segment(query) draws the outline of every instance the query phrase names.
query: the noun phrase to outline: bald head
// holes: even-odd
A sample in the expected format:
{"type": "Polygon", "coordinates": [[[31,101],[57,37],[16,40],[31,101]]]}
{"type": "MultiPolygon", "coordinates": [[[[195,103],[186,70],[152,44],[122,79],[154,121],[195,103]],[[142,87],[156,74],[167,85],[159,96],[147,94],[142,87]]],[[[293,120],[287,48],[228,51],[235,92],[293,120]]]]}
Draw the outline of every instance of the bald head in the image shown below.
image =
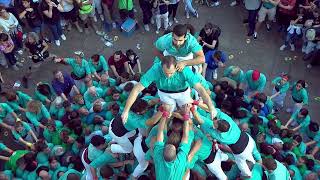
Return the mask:
{"type": "Polygon", "coordinates": [[[163,155],[166,162],[170,162],[176,159],[176,149],[174,145],[172,144],[166,144],[165,148],[163,153],[164,153],[163,155]]]}

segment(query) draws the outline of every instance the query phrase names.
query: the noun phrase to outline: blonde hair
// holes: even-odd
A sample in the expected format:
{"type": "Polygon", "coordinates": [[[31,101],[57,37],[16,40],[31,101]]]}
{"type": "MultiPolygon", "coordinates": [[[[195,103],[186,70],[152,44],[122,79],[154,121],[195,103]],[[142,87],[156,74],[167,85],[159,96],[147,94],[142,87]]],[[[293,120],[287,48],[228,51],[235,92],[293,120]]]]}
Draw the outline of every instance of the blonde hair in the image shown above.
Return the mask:
{"type": "Polygon", "coordinates": [[[38,114],[41,110],[41,105],[42,105],[40,101],[35,100],[31,100],[27,105],[27,110],[30,112],[38,114]]]}

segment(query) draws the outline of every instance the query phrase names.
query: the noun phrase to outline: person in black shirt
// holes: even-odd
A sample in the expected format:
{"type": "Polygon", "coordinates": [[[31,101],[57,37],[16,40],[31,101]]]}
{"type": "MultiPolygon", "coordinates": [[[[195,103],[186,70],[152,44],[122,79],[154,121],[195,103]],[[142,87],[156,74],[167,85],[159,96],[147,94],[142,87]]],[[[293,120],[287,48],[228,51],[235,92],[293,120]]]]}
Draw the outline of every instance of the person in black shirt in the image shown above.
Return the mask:
{"type": "Polygon", "coordinates": [[[27,37],[25,45],[28,49],[31,55],[31,58],[34,63],[37,63],[43,61],[47,58],[49,57],[48,47],[49,47],[47,43],[43,40],[39,39],[38,35],[34,32],[29,32],[27,35],[27,37]]]}
{"type": "Polygon", "coordinates": [[[43,14],[44,23],[48,26],[52,33],[55,41],[56,46],[60,46],[60,36],[62,40],[66,40],[66,36],[63,33],[61,25],[61,21],[60,12],[63,12],[63,8],[62,7],[57,0],[43,0],[40,4],[40,8],[43,14]]]}
{"type": "Polygon", "coordinates": [[[204,54],[209,51],[212,50],[217,49],[219,44],[219,39],[218,39],[220,35],[221,31],[219,27],[214,25],[211,23],[206,23],[204,27],[200,32],[198,39],[199,43],[203,46],[203,50],[204,54]]]}
{"type": "Polygon", "coordinates": [[[139,57],[132,49],[130,49],[126,51],[126,55],[129,61],[128,60],[129,67],[131,74],[133,74],[134,76],[135,73],[133,69],[134,69],[137,64],[138,69],[138,73],[141,73],[141,66],[140,62],[139,57]]]}
{"type": "Polygon", "coordinates": [[[38,9],[39,4],[37,3],[33,3],[32,1],[28,0],[22,0],[22,9],[23,11],[19,14],[19,18],[21,19],[26,18],[28,24],[32,30],[32,31],[37,33],[43,37],[43,20],[40,13],[38,9]]]}

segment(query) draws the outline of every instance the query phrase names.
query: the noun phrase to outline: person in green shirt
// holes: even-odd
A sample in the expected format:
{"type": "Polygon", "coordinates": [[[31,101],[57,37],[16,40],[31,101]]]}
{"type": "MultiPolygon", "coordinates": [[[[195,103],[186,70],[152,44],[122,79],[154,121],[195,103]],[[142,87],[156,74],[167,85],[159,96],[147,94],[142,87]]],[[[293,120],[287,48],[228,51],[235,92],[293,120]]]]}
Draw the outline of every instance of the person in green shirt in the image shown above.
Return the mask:
{"type": "Polygon", "coordinates": [[[293,107],[287,109],[287,112],[296,112],[296,111],[301,109],[304,105],[308,105],[308,93],[306,89],[306,84],[304,80],[298,80],[293,86],[291,90],[292,100],[293,98],[294,103],[293,107]]]}
{"type": "Polygon", "coordinates": [[[161,37],[154,43],[155,49],[155,56],[157,56],[157,60],[163,61],[166,55],[170,55],[174,56],[178,61],[176,67],[178,71],[182,71],[185,66],[190,66],[199,65],[205,63],[205,57],[201,46],[198,42],[196,38],[187,32],[187,25],[177,24],[173,29],[172,33],[169,33],[161,37]]]}
{"type": "Polygon", "coordinates": [[[26,116],[31,123],[39,130],[36,131],[40,130],[38,128],[46,129],[45,128],[45,126],[41,123],[45,118],[47,121],[51,121],[52,120],[50,114],[45,106],[39,101],[35,100],[31,100],[27,105],[27,109],[26,116]]]}
{"type": "Polygon", "coordinates": [[[14,126],[14,130],[12,132],[13,137],[20,142],[24,144],[28,147],[30,147],[32,146],[32,142],[34,142],[38,141],[38,139],[36,135],[33,131],[28,123],[21,121],[16,121],[14,126]]]}
{"type": "Polygon", "coordinates": [[[56,97],[56,95],[52,87],[47,83],[42,82],[38,82],[35,89],[34,93],[34,97],[36,101],[37,100],[41,101],[42,104],[45,104],[48,108],[51,103],[56,97]]]}
{"type": "Polygon", "coordinates": [[[130,109],[140,92],[147,87],[154,81],[158,89],[158,94],[162,102],[171,106],[171,112],[175,109],[176,105],[181,106],[185,104],[189,103],[193,101],[191,97],[190,88],[188,87],[192,87],[197,90],[197,91],[204,101],[208,107],[212,119],[216,112],[210,97],[206,91],[201,84],[199,80],[189,68],[185,68],[180,72],[176,70],[177,62],[173,56],[168,56],[163,59],[161,63],[155,63],[142,77],[139,83],[136,84],[132,90],[128,98],[124,109],[121,117],[125,120],[128,118],[128,114],[130,109]]]}
{"type": "Polygon", "coordinates": [[[305,143],[307,147],[311,147],[312,149],[311,154],[313,156],[319,151],[320,145],[320,132],[318,123],[314,122],[310,122],[309,126],[305,130],[307,137],[311,140],[305,143]],[[315,147],[312,148],[312,146],[313,146],[315,147]]]}
{"type": "Polygon", "coordinates": [[[84,53],[80,51],[76,51],[75,53],[74,51],[74,57],[70,58],[56,58],[55,61],[56,62],[64,63],[70,65],[72,69],[71,77],[76,80],[80,80],[86,77],[91,75],[90,67],[88,63],[84,58],[84,53]]]}
{"type": "Polygon", "coordinates": [[[10,92],[6,92],[5,97],[6,95],[7,103],[14,111],[18,113],[19,112],[26,112],[26,108],[27,104],[31,99],[32,98],[28,95],[20,91],[15,91],[17,92],[11,91],[10,92]]]}
{"type": "Polygon", "coordinates": [[[6,103],[0,103],[0,126],[4,127],[5,128],[13,130],[14,129],[12,125],[13,125],[15,120],[19,120],[19,119],[17,115],[11,107],[6,103]],[[6,122],[3,121],[6,120],[6,122]]]}
{"type": "Polygon", "coordinates": [[[93,86],[89,87],[87,91],[84,94],[84,99],[87,109],[90,110],[95,102],[98,101],[104,101],[103,99],[104,97],[103,90],[99,88],[94,87],[96,86],[93,86]]]}
{"type": "Polygon", "coordinates": [[[267,81],[266,76],[262,73],[261,73],[257,70],[250,70],[245,73],[245,77],[247,84],[247,88],[246,93],[250,99],[252,97],[259,92],[263,92],[264,88],[265,88],[266,82],[267,81]]]}
{"type": "Polygon", "coordinates": [[[51,114],[54,119],[61,119],[64,115],[66,112],[65,107],[71,106],[71,104],[67,101],[63,101],[63,100],[60,96],[56,98],[51,104],[49,109],[49,113],[51,114]]]}
{"type": "Polygon", "coordinates": [[[276,110],[278,110],[284,106],[284,101],[286,96],[286,92],[288,91],[290,87],[290,83],[288,82],[289,78],[290,77],[286,74],[281,74],[283,75],[279,76],[272,80],[272,87],[273,85],[272,95],[270,98],[273,100],[275,107],[276,110]]]}
{"type": "Polygon", "coordinates": [[[102,74],[100,77],[100,81],[98,82],[94,82],[93,85],[98,88],[101,88],[102,89],[104,94],[106,95],[106,94],[110,87],[115,86],[116,86],[116,80],[112,78],[111,78],[107,75],[106,74],[102,74]]]}
{"type": "Polygon", "coordinates": [[[308,127],[310,123],[311,119],[310,120],[309,111],[305,108],[303,108],[297,111],[293,114],[292,115],[286,124],[283,128],[288,128],[289,126],[293,127],[295,127],[291,130],[296,131],[300,130],[300,132],[304,133],[308,127]]]}
{"type": "Polygon", "coordinates": [[[100,81],[101,79],[101,75],[98,73],[104,74],[108,76],[108,72],[109,68],[107,63],[106,60],[103,55],[94,54],[89,60],[88,62],[90,69],[91,73],[100,81]]]}
{"type": "Polygon", "coordinates": [[[63,180],[76,179],[81,179],[82,175],[83,174],[78,171],[74,169],[69,169],[61,176],[60,176],[59,180],[63,180]]]}
{"type": "Polygon", "coordinates": [[[272,158],[264,158],[262,162],[263,165],[266,169],[268,173],[268,180],[289,180],[290,178],[290,174],[288,170],[283,164],[276,160],[272,158]]]}
{"type": "Polygon", "coordinates": [[[184,121],[183,128],[183,133],[180,144],[177,150],[173,144],[165,144],[163,140],[164,140],[164,135],[163,131],[167,123],[167,117],[162,117],[159,124],[156,142],[154,145],[153,154],[154,163],[155,167],[156,179],[160,179],[177,180],[183,179],[184,176],[188,177],[187,168],[187,157],[190,150],[191,145],[188,141],[189,131],[189,121],[184,121]]]}
{"type": "Polygon", "coordinates": [[[61,139],[60,138],[60,134],[62,127],[62,123],[59,121],[50,121],[49,123],[48,121],[47,128],[43,130],[43,135],[45,139],[48,143],[52,143],[54,145],[61,145],[62,143],[61,139]]]}
{"type": "Polygon", "coordinates": [[[244,70],[242,70],[237,66],[230,66],[224,70],[223,77],[225,77],[229,78],[233,80],[237,83],[237,87],[241,89],[242,87],[243,89],[245,79],[245,75],[243,71],[244,70]]]}
{"type": "Polygon", "coordinates": [[[134,19],[133,2],[133,0],[119,0],[118,3],[118,7],[121,20],[123,23],[129,16],[132,19],[134,19]]]}

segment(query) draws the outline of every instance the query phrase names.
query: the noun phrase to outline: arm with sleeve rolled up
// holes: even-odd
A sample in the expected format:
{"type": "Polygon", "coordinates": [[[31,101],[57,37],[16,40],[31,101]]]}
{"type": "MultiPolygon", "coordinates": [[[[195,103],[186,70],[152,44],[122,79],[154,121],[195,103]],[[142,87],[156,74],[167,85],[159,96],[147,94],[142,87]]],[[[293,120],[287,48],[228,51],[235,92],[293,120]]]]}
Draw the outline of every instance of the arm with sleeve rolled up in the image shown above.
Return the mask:
{"type": "Polygon", "coordinates": [[[208,107],[210,111],[211,115],[212,120],[215,116],[216,116],[217,112],[214,106],[213,105],[213,104],[210,97],[206,91],[200,83],[196,83],[194,86],[194,87],[199,94],[202,99],[203,99],[205,103],[208,107]]]}
{"type": "Polygon", "coordinates": [[[151,127],[155,125],[160,119],[162,115],[162,112],[158,111],[158,112],[154,114],[151,118],[146,121],[146,125],[151,127]]]}
{"type": "Polygon", "coordinates": [[[130,94],[126,102],[123,112],[121,116],[123,121],[126,122],[127,118],[128,118],[128,114],[131,107],[137,98],[140,92],[144,89],[146,88],[144,87],[140,82],[136,84],[130,93],[130,94]]]}
{"type": "Polygon", "coordinates": [[[163,142],[164,138],[164,134],[163,132],[166,127],[166,119],[165,117],[161,117],[160,122],[160,124],[158,126],[158,130],[156,138],[156,142],[163,142]]]}
{"type": "Polygon", "coordinates": [[[192,160],[194,156],[199,150],[202,144],[202,140],[201,139],[197,139],[199,140],[196,140],[190,151],[188,155],[188,162],[190,163],[192,160]]]}
{"type": "Polygon", "coordinates": [[[207,63],[203,63],[202,68],[203,68],[202,71],[202,76],[205,77],[207,68],[207,65],[208,67],[207,63]]]}

